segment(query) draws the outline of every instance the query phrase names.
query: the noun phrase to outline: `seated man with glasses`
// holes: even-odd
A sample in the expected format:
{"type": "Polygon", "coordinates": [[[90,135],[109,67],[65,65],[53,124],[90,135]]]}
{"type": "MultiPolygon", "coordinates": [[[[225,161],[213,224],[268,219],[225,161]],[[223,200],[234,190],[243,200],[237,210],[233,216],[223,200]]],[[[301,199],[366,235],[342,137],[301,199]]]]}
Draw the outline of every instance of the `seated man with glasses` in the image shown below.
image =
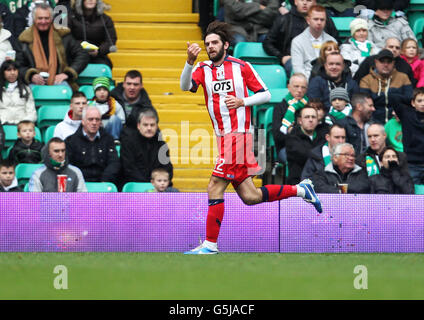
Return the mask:
{"type": "Polygon", "coordinates": [[[337,144],[332,150],[331,161],[322,171],[319,171],[314,174],[312,179],[317,193],[339,193],[340,187],[342,184],[347,185],[347,193],[369,193],[370,190],[367,172],[359,166],[355,164],[355,151],[352,145],[348,143],[337,144]]]}

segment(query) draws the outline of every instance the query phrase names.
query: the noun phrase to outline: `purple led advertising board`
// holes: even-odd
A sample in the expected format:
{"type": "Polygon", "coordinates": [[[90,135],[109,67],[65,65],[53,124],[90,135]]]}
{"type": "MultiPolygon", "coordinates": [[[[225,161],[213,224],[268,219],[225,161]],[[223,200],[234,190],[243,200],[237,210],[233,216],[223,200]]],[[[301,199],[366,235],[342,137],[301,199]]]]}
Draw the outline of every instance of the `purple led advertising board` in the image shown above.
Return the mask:
{"type": "MultiPolygon", "coordinates": [[[[205,236],[205,224],[208,207],[206,194],[202,193],[54,193],[0,193],[0,252],[75,252],[88,251],[111,252],[117,251],[164,252],[182,252],[195,247],[205,236]]],[[[225,199],[225,213],[219,240],[220,252],[424,252],[424,196],[332,195],[321,195],[324,213],[319,215],[311,205],[298,198],[251,206],[244,205],[236,194],[226,194],[225,199]]]]}

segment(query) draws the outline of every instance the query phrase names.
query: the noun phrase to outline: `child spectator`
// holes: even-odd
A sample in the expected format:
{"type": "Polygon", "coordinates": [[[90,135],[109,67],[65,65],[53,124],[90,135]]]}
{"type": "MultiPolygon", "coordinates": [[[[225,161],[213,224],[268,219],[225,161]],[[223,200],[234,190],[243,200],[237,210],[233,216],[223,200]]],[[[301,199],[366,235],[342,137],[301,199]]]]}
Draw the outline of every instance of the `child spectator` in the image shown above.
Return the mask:
{"type": "Polygon", "coordinates": [[[125,113],[122,107],[119,102],[114,99],[110,94],[110,83],[109,78],[105,77],[100,77],[93,80],[93,87],[95,95],[92,101],[90,101],[89,105],[93,105],[97,107],[100,111],[102,115],[102,122],[103,126],[108,133],[112,135],[116,142],[119,141],[120,135],[123,125],[125,122],[125,113]]]}
{"type": "Polygon", "coordinates": [[[3,160],[1,161],[0,162],[0,192],[22,192],[23,190],[18,186],[18,182],[15,176],[15,166],[13,162],[9,160],[3,160]]]}
{"type": "Polygon", "coordinates": [[[175,188],[169,186],[170,181],[169,179],[169,175],[168,171],[163,168],[157,168],[152,171],[151,180],[152,185],[153,183],[154,189],[153,189],[148,192],[179,192],[179,190],[175,188]]]}
{"type": "Polygon", "coordinates": [[[401,100],[405,101],[405,97],[401,98],[393,95],[392,99],[395,100],[392,104],[395,111],[401,122],[403,131],[403,142],[404,150],[407,156],[409,169],[410,174],[413,180],[414,184],[424,184],[424,88],[414,88],[413,97],[409,105],[406,105],[397,100],[401,100]]]}
{"type": "Polygon", "coordinates": [[[424,60],[419,59],[418,49],[418,45],[416,39],[408,38],[403,41],[401,45],[401,53],[400,57],[404,59],[412,68],[414,77],[417,81],[416,87],[424,87],[424,60]]]}
{"type": "Polygon", "coordinates": [[[338,87],[330,91],[330,98],[331,106],[328,114],[325,119],[325,122],[330,125],[330,126],[334,124],[336,120],[342,119],[352,114],[352,106],[350,105],[350,101],[348,93],[346,89],[341,87],[338,87]]]}
{"type": "Polygon", "coordinates": [[[325,107],[324,105],[319,98],[314,98],[310,99],[308,104],[317,110],[318,116],[318,123],[321,124],[323,123],[325,116],[325,107]]]}
{"type": "Polygon", "coordinates": [[[42,143],[34,139],[35,137],[35,126],[33,122],[26,120],[19,122],[18,127],[18,138],[11,150],[9,154],[9,160],[13,161],[16,163],[40,163],[42,159],[41,152],[42,147],[43,147],[42,143]]]}

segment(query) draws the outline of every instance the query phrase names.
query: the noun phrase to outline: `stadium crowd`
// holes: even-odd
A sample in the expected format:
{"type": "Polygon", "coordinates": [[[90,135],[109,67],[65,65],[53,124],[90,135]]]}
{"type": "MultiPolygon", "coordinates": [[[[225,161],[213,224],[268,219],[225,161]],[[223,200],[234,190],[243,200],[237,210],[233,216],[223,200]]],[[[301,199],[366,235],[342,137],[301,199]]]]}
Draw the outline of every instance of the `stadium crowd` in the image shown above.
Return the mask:
{"type": "MultiPolygon", "coordinates": [[[[287,96],[274,107],[272,130],[277,149],[278,161],[288,165],[287,183],[297,184],[304,178],[312,178],[318,193],[340,192],[338,185],[348,184],[348,193],[414,193],[414,185],[424,185],[424,65],[416,36],[410,27],[405,12],[410,2],[385,0],[363,1],[280,0],[222,0],[218,18],[232,25],[235,37],[232,46],[245,41],[262,42],[265,53],[277,57],[289,77],[287,96]],[[342,41],[331,17],[355,17],[350,24],[351,36],[342,41]],[[362,5],[361,10],[354,10],[354,5],[362,5]]],[[[177,192],[172,186],[173,165],[159,160],[160,153],[170,156],[166,143],[160,140],[159,117],[143,85],[141,72],[129,69],[121,83],[115,85],[109,78],[98,77],[92,83],[95,98],[88,100],[77,84],[78,75],[90,64],[105,64],[113,68],[108,53],[116,51],[117,37],[113,21],[104,11],[107,6],[100,0],[52,0],[22,1],[0,0],[2,23],[0,38],[0,148],[5,150],[3,125],[16,125],[18,139],[3,155],[8,154],[0,163],[0,191],[20,191],[13,169],[19,163],[44,163],[45,167],[34,172],[29,184],[29,191],[55,191],[54,180],[59,173],[75,176],[72,191],[87,191],[82,182],[113,182],[120,190],[126,182],[151,182],[156,191],[177,192]],[[68,112],[54,130],[53,137],[45,146],[36,139],[37,108],[32,91],[35,86],[68,86],[73,92],[68,112]],[[53,8],[63,5],[67,10],[55,16],[53,8]],[[58,27],[54,24],[58,19],[68,27],[58,27]]],[[[211,13],[211,1],[201,1],[199,26],[204,30],[213,17],[211,13]]]]}

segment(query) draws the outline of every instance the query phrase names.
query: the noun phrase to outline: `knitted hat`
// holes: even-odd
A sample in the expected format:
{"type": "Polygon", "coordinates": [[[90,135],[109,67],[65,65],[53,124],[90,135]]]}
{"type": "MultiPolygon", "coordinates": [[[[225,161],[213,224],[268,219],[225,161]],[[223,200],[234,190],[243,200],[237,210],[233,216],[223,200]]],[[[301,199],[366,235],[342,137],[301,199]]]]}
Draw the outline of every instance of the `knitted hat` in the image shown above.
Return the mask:
{"type": "Polygon", "coordinates": [[[332,101],[337,98],[341,99],[345,101],[350,102],[349,96],[347,91],[345,88],[341,87],[336,87],[336,88],[331,90],[330,93],[330,101],[332,101]]]}
{"type": "Polygon", "coordinates": [[[102,87],[106,88],[109,92],[110,88],[110,83],[109,78],[105,77],[99,77],[95,79],[94,78],[92,85],[93,85],[94,93],[98,88],[102,87]]]}
{"type": "Polygon", "coordinates": [[[394,9],[394,5],[392,0],[376,0],[375,3],[375,10],[392,10],[394,9]]]}
{"type": "Polygon", "coordinates": [[[354,36],[355,32],[361,29],[365,29],[368,30],[368,24],[366,20],[359,18],[355,18],[357,19],[352,20],[350,24],[350,27],[351,35],[354,36]]]}

